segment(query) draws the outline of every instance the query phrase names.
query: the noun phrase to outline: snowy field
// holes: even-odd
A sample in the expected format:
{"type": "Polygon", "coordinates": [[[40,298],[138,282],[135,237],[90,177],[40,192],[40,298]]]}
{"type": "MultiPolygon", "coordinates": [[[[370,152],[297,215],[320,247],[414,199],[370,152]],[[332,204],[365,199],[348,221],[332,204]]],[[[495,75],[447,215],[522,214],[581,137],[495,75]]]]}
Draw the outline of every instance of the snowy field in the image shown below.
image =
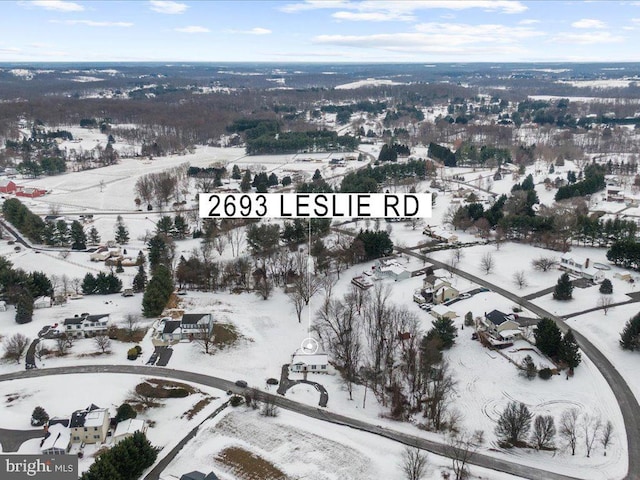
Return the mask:
{"type": "MultiPolygon", "coordinates": [[[[380,437],[301,416],[291,412],[281,410],[277,418],[264,418],[242,406],[235,410],[227,409],[224,415],[205,422],[194,439],[189,442],[162,474],[161,480],[177,479],[181,474],[194,470],[206,473],[213,471],[222,480],[236,480],[229,465],[221,460],[220,455],[225,449],[236,448],[246,450],[268,462],[292,480],[367,480],[373,478],[400,480],[404,478],[400,466],[404,446],[380,437]]],[[[434,454],[428,454],[428,468],[425,480],[440,480],[444,472],[450,472],[450,461],[434,454]]],[[[473,477],[491,480],[508,480],[516,477],[471,466],[473,477]]]]}

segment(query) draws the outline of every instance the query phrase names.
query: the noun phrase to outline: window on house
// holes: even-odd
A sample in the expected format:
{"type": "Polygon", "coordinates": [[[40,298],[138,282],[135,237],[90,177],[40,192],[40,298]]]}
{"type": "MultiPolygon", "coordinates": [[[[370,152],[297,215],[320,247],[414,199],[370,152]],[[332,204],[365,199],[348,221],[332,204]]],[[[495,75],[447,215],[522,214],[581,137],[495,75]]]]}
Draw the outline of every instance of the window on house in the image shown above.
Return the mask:
{"type": "Polygon", "coordinates": [[[98,439],[101,437],[98,435],[94,435],[93,437],[94,439],[98,439]]]}
{"type": "Polygon", "coordinates": [[[94,427],[94,431],[97,431],[99,429],[96,427],[94,427]]]}
{"type": "Polygon", "coordinates": [[[309,368],[313,369],[311,370],[316,369],[316,365],[311,365],[311,367],[309,368]]]}
{"type": "Polygon", "coordinates": [[[87,432],[88,430],[88,428],[86,427],[84,427],[84,432],[87,432]]]}
{"type": "Polygon", "coordinates": [[[326,365],[322,365],[321,368],[321,369],[326,370],[327,368],[327,366],[326,365]]]}
{"type": "Polygon", "coordinates": [[[74,436],[73,439],[77,441],[81,439],[80,438],[79,436],[74,436]]]}

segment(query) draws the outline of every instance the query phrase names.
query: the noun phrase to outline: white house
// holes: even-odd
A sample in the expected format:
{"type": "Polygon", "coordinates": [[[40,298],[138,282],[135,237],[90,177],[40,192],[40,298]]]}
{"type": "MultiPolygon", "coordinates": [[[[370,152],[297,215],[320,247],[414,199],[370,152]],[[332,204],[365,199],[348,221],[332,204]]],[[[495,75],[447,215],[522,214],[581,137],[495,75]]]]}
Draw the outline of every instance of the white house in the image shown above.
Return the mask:
{"type": "Polygon", "coordinates": [[[426,235],[430,236],[436,240],[442,242],[452,244],[458,242],[458,236],[454,233],[436,226],[432,227],[427,225],[423,232],[426,235]]]}
{"type": "Polygon", "coordinates": [[[71,432],[68,427],[60,423],[56,423],[47,427],[44,439],[42,441],[40,447],[41,454],[48,455],[63,455],[68,453],[71,441],[71,432]]]}
{"type": "Polygon", "coordinates": [[[85,338],[90,337],[107,332],[110,315],[108,314],[101,314],[95,315],[83,314],[83,315],[65,319],[63,323],[64,327],[64,333],[70,336],[78,338],[84,337],[85,338]]]}
{"type": "Polygon", "coordinates": [[[395,281],[399,281],[407,279],[411,277],[411,273],[401,266],[396,260],[388,259],[377,260],[374,269],[375,267],[376,276],[380,278],[390,278],[395,281]]]}
{"type": "Polygon", "coordinates": [[[521,336],[522,332],[520,328],[521,326],[517,321],[515,315],[511,314],[507,314],[494,309],[490,312],[485,314],[483,321],[484,326],[495,336],[505,340],[512,340],[521,336]]]}
{"type": "Polygon", "coordinates": [[[34,309],[46,308],[50,308],[53,304],[53,300],[48,296],[43,296],[36,298],[34,301],[34,309]]]}
{"type": "Polygon", "coordinates": [[[601,270],[594,268],[589,259],[578,256],[570,252],[566,252],[561,258],[560,261],[559,268],[577,276],[591,280],[595,282],[601,282],[604,278],[604,274],[601,270]]]}
{"type": "Polygon", "coordinates": [[[211,336],[213,329],[213,315],[210,313],[184,313],[180,322],[182,339],[192,339],[201,336],[205,334],[211,336]]]}
{"type": "Polygon", "coordinates": [[[136,432],[146,433],[146,426],[144,421],[139,419],[127,419],[117,424],[113,437],[114,443],[117,443],[123,440],[132,436],[136,432]]]}
{"type": "Polygon", "coordinates": [[[301,373],[328,373],[328,355],[324,353],[307,354],[298,349],[292,356],[290,367],[290,372],[301,373]]]}

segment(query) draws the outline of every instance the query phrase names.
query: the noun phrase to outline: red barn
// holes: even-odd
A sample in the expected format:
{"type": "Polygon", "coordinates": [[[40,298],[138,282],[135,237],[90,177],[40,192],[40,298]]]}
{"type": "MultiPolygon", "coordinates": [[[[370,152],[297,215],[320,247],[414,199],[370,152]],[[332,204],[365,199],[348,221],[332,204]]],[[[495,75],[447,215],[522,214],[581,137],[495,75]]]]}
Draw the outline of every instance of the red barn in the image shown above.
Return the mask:
{"type": "Polygon", "coordinates": [[[0,179],[0,193],[15,193],[17,189],[17,187],[15,183],[11,180],[6,179],[2,179],[1,181],[0,179]]]}
{"type": "Polygon", "coordinates": [[[36,188],[32,187],[21,187],[15,192],[16,196],[34,198],[42,196],[46,194],[46,190],[36,188]]]}

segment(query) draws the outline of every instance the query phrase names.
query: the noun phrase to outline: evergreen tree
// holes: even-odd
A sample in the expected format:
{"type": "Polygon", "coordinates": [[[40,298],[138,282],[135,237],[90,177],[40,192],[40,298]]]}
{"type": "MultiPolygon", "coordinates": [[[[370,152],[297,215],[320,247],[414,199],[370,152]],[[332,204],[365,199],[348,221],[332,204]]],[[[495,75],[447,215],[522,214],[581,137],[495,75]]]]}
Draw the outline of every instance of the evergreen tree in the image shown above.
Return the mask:
{"type": "Polygon", "coordinates": [[[174,286],[169,269],[163,265],[159,265],[155,270],[151,279],[148,284],[144,294],[142,303],[144,317],[150,317],[159,316],[165,308],[170,296],[174,290],[174,286]]]}
{"type": "Polygon", "coordinates": [[[531,356],[527,355],[523,360],[521,366],[522,370],[521,372],[524,377],[532,381],[537,375],[537,368],[531,356]]]}
{"type": "Polygon", "coordinates": [[[67,224],[65,220],[58,220],[55,225],[56,229],[55,237],[57,244],[62,245],[67,245],[69,241],[69,230],[67,224]]]}
{"type": "Polygon", "coordinates": [[[234,165],[232,169],[232,173],[231,178],[235,180],[240,180],[242,177],[242,175],[238,165],[234,165]]]}
{"type": "Polygon", "coordinates": [[[619,342],[622,349],[629,350],[633,351],[640,348],[640,312],[633,317],[627,321],[623,330],[621,333],[621,337],[619,342]]]}
{"type": "Polygon", "coordinates": [[[28,323],[32,321],[34,305],[34,300],[31,294],[28,289],[24,288],[17,296],[16,309],[15,321],[19,324],[23,324],[28,323]]]}
{"type": "Polygon", "coordinates": [[[51,296],[53,293],[53,287],[51,282],[49,278],[42,272],[34,271],[29,274],[27,279],[27,283],[26,285],[32,296],[35,298],[43,296],[51,296]]]}
{"type": "Polygon", "coordinates": [[[372,231],[368,230],[362,231],[362,229],[353,241],[361,241],[364,247],[365,259],[369,260],[381,257],[387,255],[393,251],[393,243],[390,238],[388,233],[385,231],[372,231]]]}
{"type": "Polygon", "coordinates": [[[177,214],[174,219],[174,228],[173,230],[176,238],[180,239],[184,239],[188,235],[189,231],[189,227],[187,222],[185,218],[181,215],[177,214]]]}
{"type": "Polygon", "coordinates": [[[39,427],[44,425],[49,420],[49,416],[43,407],[36,406],[32,412],[31,423],[32,426],[37,426],[39,427]]]}
{"type": "Polygon", "coordinates": [[[292,181],[291,177],[290,176],[286,176],[282,178],[281,183],[283,187],[285,187],[291,185],[292,181]]]}
{"type": "Polygon", "coordinates": [[[278,178],[275,173],[271,173],[268,178],[268,185],[271,186],[277,186],[279,182],[278,178]]]}
{"type": "Polygon", "coordinates": [[[241,191],[244,193],[249,192],[251,188],[251,174],[250,170],[247,169],[244,174],[240,185],[241,191]]]}
{"type": "Polygon", "coordinates": [[[118,273],[123,273],[124,271],[124,269],[122,265],[122,260],[119,258],[116,263],[116,267],[115,272],[118,273]]]}
{"type": "Polygon", "coordinates": [[[115,240],[118,244],[123,245],[127,244],[129,240],[129,233],[123,221],[122,216],[118,215],[116,224],[115,235],[115,240]]]}
{"type": "Polygon", "coordinates": [[[322,180],[322,176],[320,170],[318,169],[316,169],[313,176],[312,177],[312,181],[317,182],[321,181],[322,180]]]}
{"type": "Polygon", "coordinates": [[[569,329],[562,339],[559,355],[559,359],[567,364],[568,367],[572,370],[578,366],[581,362],[581,355],[573,333],[571,329],[569,329]]]}
{"type": "Polygon", "coordinates": [[[140,263],[138,267],[138,271],[133,280],[132,288],[134,292],[138,293],[144,291],[146,284],[147,279],[144,264],[140,263]]]}
{"type": "Polygon", "coordinates": [[[440,317],[432,322],[433,327],[426,335],[427,340],[439,339],[441,348],[444,349],[449,349],[454,343],[457,336],[457,329],[450,318],[440,317]]]}
{"type": "Polygon", "coordinates": [[[136,260],[136,265],[144,265],[146,262],[146,258],[143,251],[141,249],[138,253],[136,260]]]}
{"type": "Polygon", "coordinates": [[[116,418],[115,416],[117,422],[121,422],[128,419],[134,419],[137,417],[137,413],[129,403],[122,403],[117,409],[116,418]]]}
{"type": "Polygon", "coordinates": [[[95,226],[92,226],[89,232],[89,241],[91,245],[96,245],[100,243],[100,236],[95,226]]]}
{"type": "Polygon", "coordinates": [[[96,278],[91,273],[87,273],[83,279],[81,286],[82,291],[85,295],[89,295],[95,293],[97,289],[96,278]]]}
{"type": "Polygon", "coordinates": [[[56,228],[54,223],[50,221],[47,221],[44,226],[42,230],[41,237],[43,242],[47,245],[55,245],[57,241],[56,234],[56,228]]]}
{"type": "Polygon", "coordinates": [[[82,250],[86,249],[87,236],[86,235],[82,225],[79,221],[75,220],[72,223],[70,232],[71,244],[71,248],[75,250],[82,250]]]}
{"type": "Polygon", "coordinates": [[[172,236],[174,227],[174,223],[170,216],[164,215],[158,221],[156,225],[156,235],[163,235],[167,237],[172,236]]]}
{"type": "Polygon", "coordinates": [[[570,279],[569,275],[565,271],[559,278],[553,294],[553,298],[557,300],[567,300],[572,299],[573,286],[570,279]]]}
{"type": "Polygon", "coordinates": [[[559,353],[562,341],[561,333],[554,321],[548,318],[543,318],[537,323],[537,327],[534,333],[535,343],[541,352],[546,355],[553,358],[557,357],[559,353]]]}
{"type": "Polygon", "coordinates": [[[119,472],[118,469],[111,460],[108,454],[110,452],[106,452],[98,458],[90,467],[87,471],[82,474],[81,480],[123,480],[123,478],[119,472]]]}
{"type": "Polygon", "coordinates": [[[611,294],[613,293],[613,289],[612,282],[608,279],[604,279],[599,288],[599,292],[603,294],[611,294]]]}
{"type": "Polygon", "coordinates": [[[160,264],[167,266],[171,264],[169,257],[170,252],[167,243],[166,237],[160,235],[156,235],[150,239],[148,243],[148,253],[150,272],[152,275],[160,264]]]}

